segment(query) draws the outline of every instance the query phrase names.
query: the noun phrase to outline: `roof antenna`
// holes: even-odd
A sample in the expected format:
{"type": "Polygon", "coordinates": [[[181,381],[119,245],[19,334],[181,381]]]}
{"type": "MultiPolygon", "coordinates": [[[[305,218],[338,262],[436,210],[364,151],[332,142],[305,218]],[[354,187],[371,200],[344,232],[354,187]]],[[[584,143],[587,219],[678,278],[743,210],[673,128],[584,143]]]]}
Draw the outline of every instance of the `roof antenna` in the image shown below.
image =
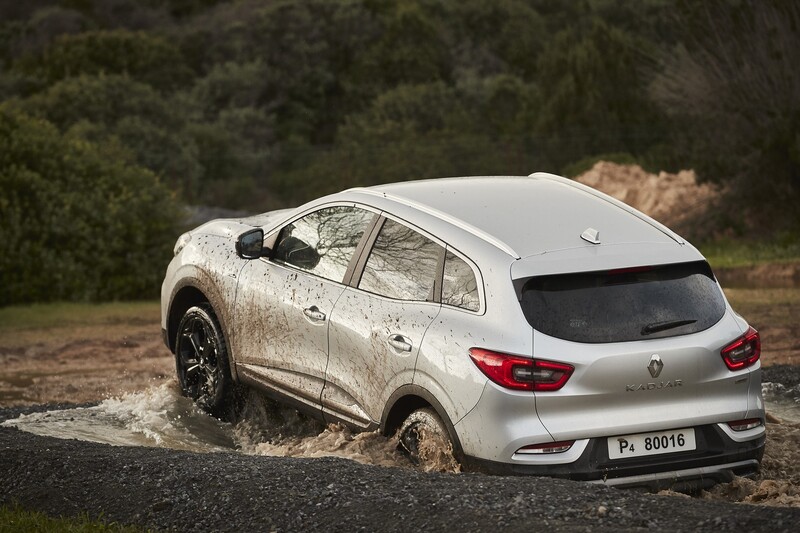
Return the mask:
{"type": "Polygon", "coordinates": [[[580,236],[584,240],[590,243],[595,244],[600,244],[599,235],[599,231],[595,229],[590,227],[585,230],[580,236]]]}

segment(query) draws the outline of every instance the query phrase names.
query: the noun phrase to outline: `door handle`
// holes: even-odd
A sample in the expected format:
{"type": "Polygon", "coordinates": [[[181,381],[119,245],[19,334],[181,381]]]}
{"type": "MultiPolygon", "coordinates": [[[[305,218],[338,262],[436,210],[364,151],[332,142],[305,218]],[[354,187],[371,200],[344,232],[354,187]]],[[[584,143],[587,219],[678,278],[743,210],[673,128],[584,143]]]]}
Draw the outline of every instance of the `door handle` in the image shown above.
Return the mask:
{"type": "Polygon", "coordinates": [[[396,349],[400,351],[409,352],[412,350],[412,345],[409,339],[407,339],[403,336],[398,334],[394,334],[389,336],[388,341],[389,345],[396,349]]]}
{"type": "Polygon", "coordinates": [[[317,306],[312,306],[303,310],[303,314],[311,320],[316,322],[320,322],[324,321],[326,317],[325,313],[320,311],[317,306]]]}

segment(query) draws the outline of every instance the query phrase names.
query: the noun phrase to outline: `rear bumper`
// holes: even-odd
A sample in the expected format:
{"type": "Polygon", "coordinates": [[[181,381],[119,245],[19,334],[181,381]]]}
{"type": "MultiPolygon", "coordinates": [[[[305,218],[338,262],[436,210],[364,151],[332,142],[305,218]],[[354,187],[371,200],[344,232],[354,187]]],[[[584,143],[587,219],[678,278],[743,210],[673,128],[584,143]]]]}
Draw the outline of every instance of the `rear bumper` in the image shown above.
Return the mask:
{"type": "MultiPolygon", "coordinates": [[[[757,472],[763,455],[766,437],[765,433],[751,440],[735,442],[717,425],[696,426],[697,447],[694,451],[610,461],[605,438],[590,439],[583,452],[575,461],[559,464],[520,464],[489,461],[471,457],[463,457],[464,466],[470,469],[504,475],[535,475],[555,477],[623,487],[643,487],[654,489],[692,490],[731,480],[734,475],[747,476],[757,472]]],[[[558,460],[557,454],[553,454],[553,461],[558,460]]]]}

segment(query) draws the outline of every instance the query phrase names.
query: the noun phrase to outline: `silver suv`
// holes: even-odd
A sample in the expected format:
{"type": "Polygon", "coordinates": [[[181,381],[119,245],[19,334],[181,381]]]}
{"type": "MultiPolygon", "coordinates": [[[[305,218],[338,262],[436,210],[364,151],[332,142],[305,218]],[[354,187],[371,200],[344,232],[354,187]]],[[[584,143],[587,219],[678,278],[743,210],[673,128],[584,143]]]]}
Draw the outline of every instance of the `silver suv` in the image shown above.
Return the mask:
{"type": "Polygon", "coordinates": [[[460,178],[410,182],[349,190],[288,210],[237,220],[215,220],[179,237],[162,289],[162,325],[167,346],[175,353],[178,378],[183,391],[216,416],[225,415],[240,384],[254,387],[315,417],[361,429],[397,433],[414,460],[420,460],[420,440],[427,435],[444,440],[465,467],[499,473],[548,475],[615,485],[697,487],[757,471],[765,443],[764,409],[760,391],[759,334],[731,309],[703,256],[678,235],[641,213],[597,191],[561,177],[538,173],[525,177],[460,178]]]}

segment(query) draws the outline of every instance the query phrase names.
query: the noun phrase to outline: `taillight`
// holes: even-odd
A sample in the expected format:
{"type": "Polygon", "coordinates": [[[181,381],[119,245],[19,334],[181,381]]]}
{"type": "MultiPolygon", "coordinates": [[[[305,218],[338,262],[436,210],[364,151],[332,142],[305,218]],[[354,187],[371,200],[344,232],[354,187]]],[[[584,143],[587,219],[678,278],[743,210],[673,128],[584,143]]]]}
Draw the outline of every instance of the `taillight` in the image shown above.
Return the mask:
{"type": "Polygon", "coordinates": [[[541,454],[562,453],[569,450],[576,441],[572,441],[566,441],[554,442],[532,445],[526,446],[519,449],[516,453],[527,454],[541,454]]]}
{"type": "Polygon", "coordinates": [[[541,360],[535,360],[491,351],[479,348],[470,348],[469,353],[471,358],[479,369],[490,379],[497,384],[510,389],[533,391],[554,391],[562,388],[571,375],[574,369],[571,365],[541,360]]]}
{"type": "Polygon", "coordinates": [[[762,425],[761,419],[755,418],[753,419],[746,419],[727,423],[732,430],[737,432],[749,430],[758,427],[762,425]]]}
{"type": "Polygon", "coordinates": [[[741,337],[721,350],[721,354],[727,366],[731,370],[739,370],[753,365],[760,357],[761,346],[759,333],[753,327],[749,327],[746,333],[741,337]]]}

